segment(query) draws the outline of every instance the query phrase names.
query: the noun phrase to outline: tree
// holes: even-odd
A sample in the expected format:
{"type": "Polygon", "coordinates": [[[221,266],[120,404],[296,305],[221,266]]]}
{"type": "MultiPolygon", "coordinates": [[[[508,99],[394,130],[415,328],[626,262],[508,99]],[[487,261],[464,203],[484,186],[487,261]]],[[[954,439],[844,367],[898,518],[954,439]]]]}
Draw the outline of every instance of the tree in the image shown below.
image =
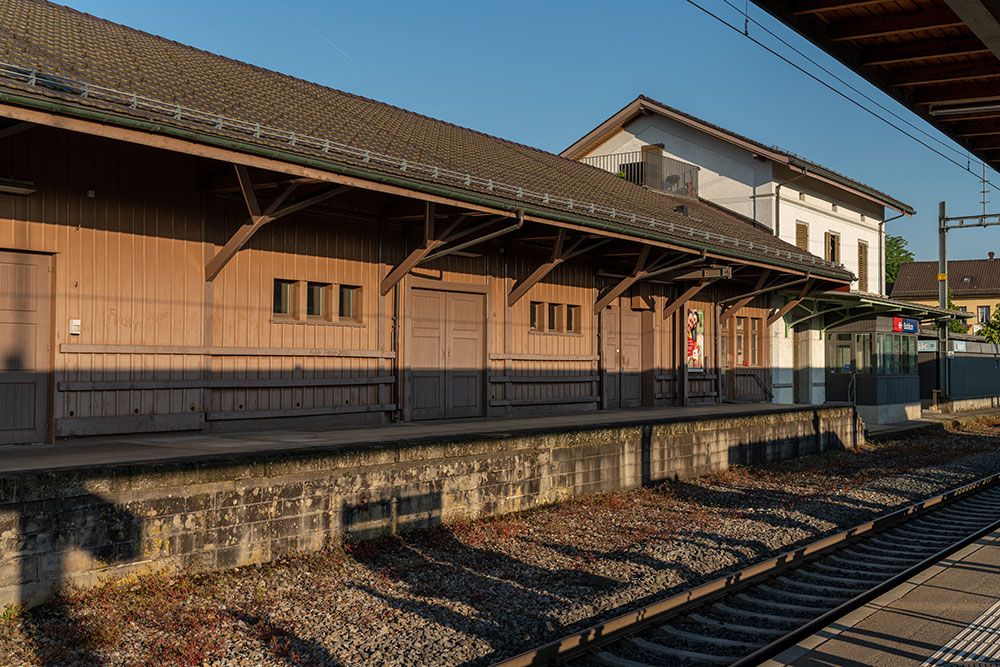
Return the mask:
{"type": "MultiPolygon", "coordinates": [[[[956,319],[948,320],[948,328],[950,332],[963,334],[968,333],[969,329],[964,320],[956,319]]],[[[947,308],[950,310],[958,310],[958,308],[954,305],[952,297],[952,291],[950,287],[947,288],[947,308]]]]}
{"type": "Polygon", "coordinates": [[[980,328],[978,333],[986,337],[986,342],[996,344],[1000,344],[1000,304],[996,304],[992,318],[980,328]]]}
{"type": "Polygon", "coordinates": [[[906,249],[908,241],[902,236],[890,235],[886,234],[885,265],[886,272],[885,279],[888,284],[895,283],[899,272],[900,265],[905,262],[913,262],[915,258],[912,252],[906,249]]]}

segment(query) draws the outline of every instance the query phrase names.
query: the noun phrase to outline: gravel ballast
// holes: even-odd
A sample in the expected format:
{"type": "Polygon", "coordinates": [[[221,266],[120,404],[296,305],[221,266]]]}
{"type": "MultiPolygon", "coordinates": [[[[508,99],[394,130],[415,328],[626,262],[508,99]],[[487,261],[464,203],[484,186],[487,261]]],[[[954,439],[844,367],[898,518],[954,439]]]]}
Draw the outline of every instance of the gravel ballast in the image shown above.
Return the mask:
{"type": "Polygon", "coordinates": [[[820,455],[783,464],[737,469],[688,481],[565,502],[529,512],[357,544],[338,545],[322,553],[286,558],[271,564],[206,574],[146,575],[85,591],[68,591],[57,603],[29,611],[7,609],[0,624],[0,665],[100,664],[105,665],[185,664],[200,665],[486,665],[801,544],[1000,470],[1000,419],[993,418],[945,432],[908,435],[906,440],[820,455]]]}

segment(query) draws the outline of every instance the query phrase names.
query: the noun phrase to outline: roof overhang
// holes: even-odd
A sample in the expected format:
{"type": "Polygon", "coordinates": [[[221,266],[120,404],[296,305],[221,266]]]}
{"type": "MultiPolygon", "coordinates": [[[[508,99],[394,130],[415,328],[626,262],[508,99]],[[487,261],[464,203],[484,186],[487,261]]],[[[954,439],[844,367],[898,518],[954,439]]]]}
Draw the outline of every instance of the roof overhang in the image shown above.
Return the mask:
{"type": "Polygon", "coordinates": [[[996,0],[945,0],[944,6],[934,0],[913,0],[914,8],[902,9],[896,0],[753,0],[758,5],[922,118],[994,169],[1000,169],[1000,2],[996,0]]]}
{"type": "Polygon", "coordinates": [[[279,147],[263,145],[197,128],[132,116],[102,108],[95,108],[53,95],[26,95],[18,91],[5,92],[0,85],[0,117],[73,131],[306,178],[432,202],[459,206],[486,213],[517,214],[527,221],[589,231],[602,235],[689,253],[706,252],[709,259],[770,268],[799,275],[812,275],[830,285],[849,284],[853,277],[841,268],[798,266],[777,256],[771,257],[755,252],[752,247],[716,248],[707,235],[687,240],[653,228],[645,228],[595,217],[579,206],[573,211],[567,211],[427,181],[400,174],[389,174],[360,166],[336,162],[324,155],[307,154],[297,146],[279,147]]]}
{"type": "Polygon", "coordinates": [[[923,321],[945,321],[954,319],[959,320],[971,318],[973,314],[864,293],[839,291],[827,291],[813,294],[808,297],[785,318],[786,328],[818,318],[821,331],[847,323],[880,315],[906,317],[923,321]]]}

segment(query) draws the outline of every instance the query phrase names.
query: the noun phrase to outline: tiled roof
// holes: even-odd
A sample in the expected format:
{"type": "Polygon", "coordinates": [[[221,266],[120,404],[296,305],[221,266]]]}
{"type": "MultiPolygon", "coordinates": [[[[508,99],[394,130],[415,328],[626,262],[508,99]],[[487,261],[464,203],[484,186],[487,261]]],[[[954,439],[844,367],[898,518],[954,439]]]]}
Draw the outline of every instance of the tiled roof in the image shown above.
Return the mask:
{"type": "Polygon", "coordinates": [[[845,281],[851,274],[782,241],[736,216],[705,203],[650,191],[588,165],[371,100],[216,55],[41,0],[4,0],[0,5],[0,87],[8,103],[30,105],[55,98],[61,103],[57,113],[83,114],[96,109],[113,112],[104,122],[151,121],[145,128],[167,134],[183,132],[187,138],[206,143],[228,142],[249,152],[262,149],[287,161],[322,165],[326,169],[442,189],[465,202],[477,198],[546,216],[568,215],[594,226],[611,228],[722,254],[803,270],[845,281]],[[686,204],[687,215],[674,210],[686,204]]]}
{"type": "MultiPolygon", "coordinates": [[[[948,284],[954,297],[977,296],[995,296],[1000,298],[1000,259],[964,260],[948,261],[948,284]]],[[[907,298],[936,297],[938,293],[938,263],[934,261],[904,262],[900,268],[892,293],[893,297],[907,298]]]]}

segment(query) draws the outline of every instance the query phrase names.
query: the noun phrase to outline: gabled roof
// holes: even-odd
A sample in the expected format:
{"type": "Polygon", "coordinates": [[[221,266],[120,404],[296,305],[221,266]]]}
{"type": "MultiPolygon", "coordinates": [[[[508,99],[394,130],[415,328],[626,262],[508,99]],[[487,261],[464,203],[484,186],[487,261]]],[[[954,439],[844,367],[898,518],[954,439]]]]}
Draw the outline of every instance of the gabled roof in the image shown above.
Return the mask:
{"type": "MultiPolygon", "coordinates": [[[[948,284],[954,297],[994,296],[1000,300],[1000,259],[983,259],[979,260],[953,260],[948,262],[948,284]]],[[[905,298],[938,297],[938,263],[934,261],[923,261],[902,263],[891,296],[905,298]]]]}
{"type": "Polygon", "coordinates": [[[820,165],[802,158],[788,151],[761,143],[681,111],[645,96],[641,95],[562,152],[562,156],[574,159],[581,158],[637,118],[645,114],[654,113],[671,119],[701,132],[744,149],[752,153],[786,166],[795,171],[808,174],[813,177],[841,188],[861,197],[908,215],[912,215],[916,212],[912,207],[877,190],[820,165]]]}
{"type": "Polygon", "coordinates": [[[132,128],[382,182],[558,221],[563,220],[746,260],[803,271],[840,281],[851,280],[850,273],[776,238],[736,216],[705,203],[650,191],[599,169],[540,150],[213,54],[40,0],[4,0],[0,5],[0,103],[132,128]]]}

